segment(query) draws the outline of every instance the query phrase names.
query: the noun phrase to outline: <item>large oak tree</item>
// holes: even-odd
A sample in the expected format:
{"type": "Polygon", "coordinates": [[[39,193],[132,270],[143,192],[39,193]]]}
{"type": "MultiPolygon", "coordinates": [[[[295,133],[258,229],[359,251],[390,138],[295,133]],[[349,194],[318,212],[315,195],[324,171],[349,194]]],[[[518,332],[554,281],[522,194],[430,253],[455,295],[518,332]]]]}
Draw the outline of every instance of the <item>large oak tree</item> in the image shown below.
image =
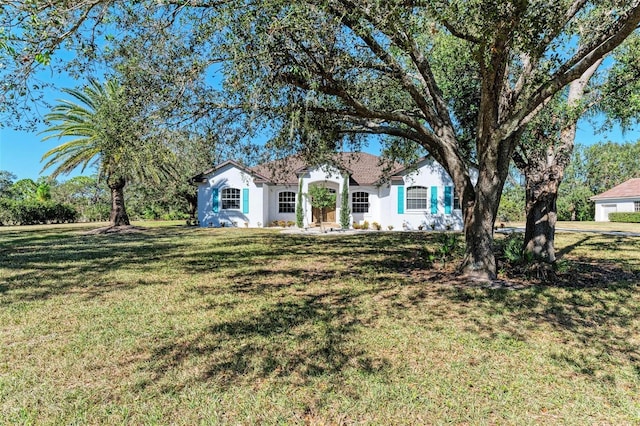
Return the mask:
{"type": "Polygon", "coordinates": [[[233,11],[228,45],[236,57],[229,83],[246,90],[236,92],[260,104],[287,107],[294,106],[316,120],[329,116],[339,125],[338,132],[397,136],[419,144],[444,166],[453,179],[462,204],[465,221],[466,254],[462,270],[468,274],[485,278],[495,278],[496,266],[492,251],[494,220],[511,158],[525,128],[548,100],[564,87],[581,76],[634,31],[640,18],[639,2],[610,2],[609,8],[596,7],[588,1],[525,2],[454,1],[444,2],[367,2],[335,1],[278,2],[273,1],[233,11]],[[455,116],[442,94],[441,82],[434,75],[431,53],[440,32],[450,34],[466,47],[478,70],[477,77],[480,88],[474,146],[478,170],[477,182],[473,182],[468,146],[463,143],[455,116]],[[572,26],[578,20],[591,31],[581,33],[573,31],[572,26]]]}
{"type": "Polygon", "coordinates": [[[497,270],[493,253],[493,224],[512,155],[520,142],[521,133],[549,99],[579,77],[632,33],[640,20],[639,0],[616,1],[558,0],[554,1],[518,0],[499,2],[484,0],[417,1],[397,0],[307,0],[239,0],[143,1],[134,3],[96,0],[74,6],[62,0],[29,7],[37,27],[28,42],[32,53],[53,47],[61,40],[80,33],[77,28],[88,21],[140,26],[160,18],[169,25],[180,25],[191,33],[185,41],[210,63],[223,62],[230,105],[243,106],[246,118],[267,120],[269,128],[284,137],[274,139],[276,148],[313,151],[320,140],[307,138],[309,127],[322,128],[331,149],[341,135],[385,135],[402,138],[426,149],[451,175],[462,203],[465,224],[466,254],[461,270],[474,277],[494,278],[497,270]],[[476,76],[480,88],[473,144],[459,131],[458,118],[442,94],[443,79],[435,77],[431,54],[442,32],[452,36],[469,52],[478,71],[476,76]],[[473,178],[469,155],[474,154],[477,166],[477,182],[473,178]],[[591,30],[577,33],[574,26],[580,24],[591,30]],[[47,42],[42,41],[43,30],[47,30],[47,42]]]}

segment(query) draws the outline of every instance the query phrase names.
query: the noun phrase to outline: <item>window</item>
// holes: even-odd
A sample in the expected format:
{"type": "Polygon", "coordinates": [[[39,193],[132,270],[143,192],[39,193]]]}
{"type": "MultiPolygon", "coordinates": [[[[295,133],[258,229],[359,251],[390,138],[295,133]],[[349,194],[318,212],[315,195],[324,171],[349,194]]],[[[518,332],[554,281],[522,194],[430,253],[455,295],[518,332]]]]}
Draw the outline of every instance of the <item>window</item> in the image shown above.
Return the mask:
{"type": "Polygon", "coordinates": [[[634,201],[634,211],[636,212],[640,212],[640,201],[634,201]]]}
{"type": "Polygon", "coordinates": [[[453,191],[453,208],[454,210],[458,210],[461,209],[460,200],[454,188],[453,191]]]}
{"type": "Polygon", "coordinates": [[[278,196],[279,213],[295,213],[295,209],[296,193],[287,191],[289,192],[280,192],[278,196]]]}
{"type": "Polygon", "coordinates": [[[407,188],[407,210],[427,210],[427,187],[416,186],[407,188]]]}
{"type": "Polygon", "coordinates": [[[240,190],[235,188],[226,188],[221,191],[221,207],[223,210],[228,209],[240,209],[240,190]]]}
{"type": "Polygon", "coordinates": [[[366,192],[354,192],[352,198],[352,213],[369,213],[369,194],[366,192]]]}

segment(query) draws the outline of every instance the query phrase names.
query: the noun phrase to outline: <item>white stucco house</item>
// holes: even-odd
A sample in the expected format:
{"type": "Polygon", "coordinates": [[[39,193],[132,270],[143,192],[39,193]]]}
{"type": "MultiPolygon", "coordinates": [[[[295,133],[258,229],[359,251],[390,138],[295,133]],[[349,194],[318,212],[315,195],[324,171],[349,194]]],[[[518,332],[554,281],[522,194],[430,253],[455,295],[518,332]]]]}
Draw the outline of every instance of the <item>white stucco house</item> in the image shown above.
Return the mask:
{"type": "Polygon", "coordinates": [[[251,167],[247,167],[233,161],[226,161],[194,177],[193,181],[198,184],[198,218],[200,226],[207,227],[232,226],[245,227],[265,227],[277,221],[295,222],[297,201],[302,196],[302,208],[305,228],[318,225],[321,220],[330,226],[338,228],[342,209],[341,194],[347,177],[350,223],[377,222],[384,229],[449,229],[460,230],[463,226],[462,214],[452,181],[442,166],[429,156],[420,160],[416,167],[408,169],[397,164],[384,163],[380,157],[365,153],[341,153],[335,155],[330,164],[308,165],[299,157],[293,156],[275,162],[251,167]],[[320,185],[336,192],[336,205],[326,210],[324,218],[312,207],[307,194],[311,185],[320,185]],[[382,173],[386,166],[390,172],[382,173]]]}
{"type": "Polygon", "coordinates": [[[633,178],[609,190],[590,198],[595,204],[595,221],[609,221],[609,213],[622,212],[640,212],[640,178],[633,178]]]}

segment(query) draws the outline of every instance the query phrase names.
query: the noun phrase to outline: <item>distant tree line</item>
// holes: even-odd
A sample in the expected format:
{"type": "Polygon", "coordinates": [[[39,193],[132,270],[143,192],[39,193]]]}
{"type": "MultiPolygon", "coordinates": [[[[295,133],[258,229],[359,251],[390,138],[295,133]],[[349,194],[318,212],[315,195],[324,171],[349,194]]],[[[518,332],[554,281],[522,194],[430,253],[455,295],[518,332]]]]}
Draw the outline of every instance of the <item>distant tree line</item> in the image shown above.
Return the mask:
{"type": "MultiPolygon", "coordinates": [[[[625,143],[603,142],[588,146],[584,145],[576,145],[571,161],[566,170],[564,179],[559,188],[559,194],[557,202],[558,219],[565,221],[589,221],[594,220],[594,203],[589,200],[592,196],[599,194],[632,178],[640,178],[640,141],[633,143],[625,143]]],[[[517,176],[505,188],[498,213],[498,221],[523,221],[525,217],[525,190],[517,176]]]]}
{"type": "MultiPolygon", "coordinates": [[[[41,177],[36,180],[28,179],[16,180],[16,176],[9,172],[0,170],[0,225],[18,225],[109,221],[111,206],[109,189],[106,183],[95,176],[77,176],[62,182],[46,177],[41,177]]],[[[183,188],[169,185],[131,184],[126,196],[127,209],[133,220],[151,220],[160,219],[165,220],[188,219],[193,209],[184,196],[180,196],[179,191],[186,192],[186,182],[183,188]]],[[[191,186],[193,194],[196,188],[191,186]]]]}

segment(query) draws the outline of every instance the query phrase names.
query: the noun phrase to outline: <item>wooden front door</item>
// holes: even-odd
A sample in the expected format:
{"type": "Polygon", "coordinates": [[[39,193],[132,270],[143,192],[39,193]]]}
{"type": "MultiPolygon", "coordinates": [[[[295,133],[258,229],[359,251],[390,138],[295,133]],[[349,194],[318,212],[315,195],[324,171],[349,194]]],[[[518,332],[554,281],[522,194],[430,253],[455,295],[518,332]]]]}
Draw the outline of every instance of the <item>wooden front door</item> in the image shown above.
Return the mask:
{"type": "Polygon", "coordinates": [[[336,223],[336,207],[334,206],[332,207],[326,207],[324,213],[324,217],[321,218],[321,209],[317,208],[312,208],[313,223],[319,225],[321,221],[324,222],[336,223]]]}

